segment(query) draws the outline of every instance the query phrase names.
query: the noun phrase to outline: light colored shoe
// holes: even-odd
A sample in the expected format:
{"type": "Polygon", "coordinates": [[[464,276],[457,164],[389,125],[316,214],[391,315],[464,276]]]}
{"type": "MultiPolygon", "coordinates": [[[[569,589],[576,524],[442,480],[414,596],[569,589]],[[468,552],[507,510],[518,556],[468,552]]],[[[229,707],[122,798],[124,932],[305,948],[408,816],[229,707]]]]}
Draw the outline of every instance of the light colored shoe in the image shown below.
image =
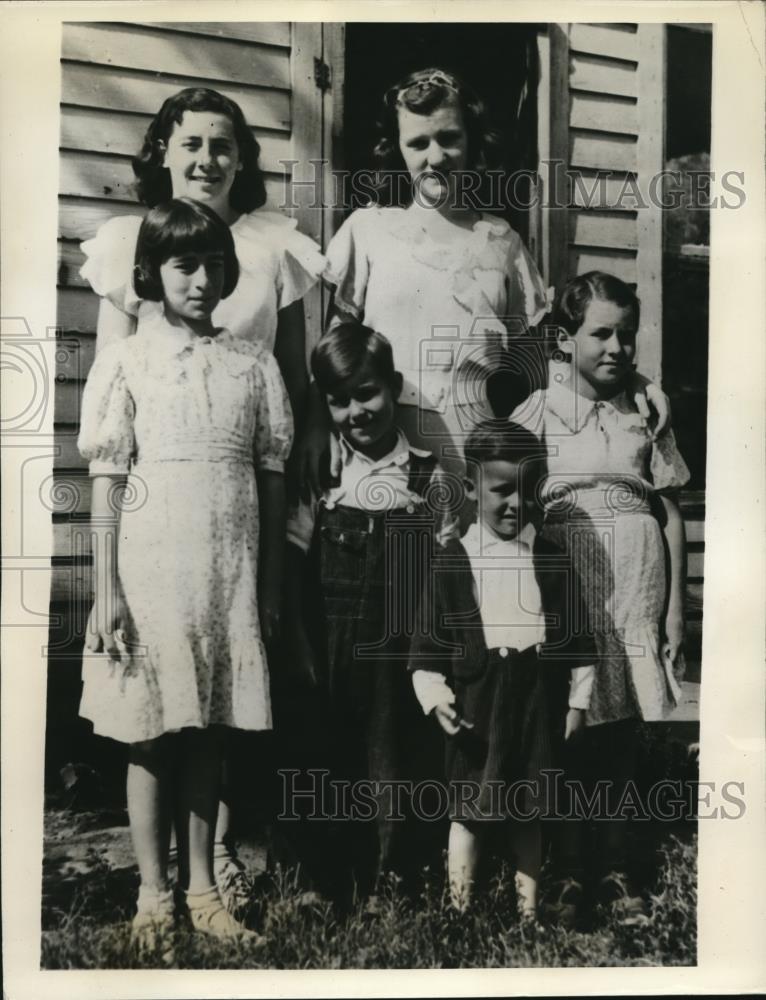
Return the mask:
{"type": "Polygon", "coordinates": [[[214,873],[217,887],[224,905],[229,913],[237,920],[245,920],[252,907],[254,887],[245,867],[235,854],[228,854],[214,858],[214,873]]]}
{"type": "Polygon", "coordinates": [[[238,938],[259,939],[258,935],[246,928],[234,918],[226,908],[217,887],[213,886],[205,892],[197,894],[186,893],[186,900],[192,927],[196,931],[222,939],[233,939],[238,938]]]}
{"type": "Polygon", "coordinates": [[[131,925],[131,943],[142,956],[159,955],[165,964],[174,962],[173,936],[175,929],[175,918],[173,894],[171,890],[156,891],[140,886],[136,912],[131,925]]]}

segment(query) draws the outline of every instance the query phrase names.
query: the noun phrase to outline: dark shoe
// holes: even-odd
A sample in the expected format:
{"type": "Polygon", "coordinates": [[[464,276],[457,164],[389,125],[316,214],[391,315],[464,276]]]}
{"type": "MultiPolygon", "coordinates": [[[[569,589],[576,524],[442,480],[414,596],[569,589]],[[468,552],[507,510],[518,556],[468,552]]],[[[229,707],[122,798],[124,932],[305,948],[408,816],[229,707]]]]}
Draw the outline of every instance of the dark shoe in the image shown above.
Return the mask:
{"type": "Polygon", "coordinates": [[[569,877],[555,882],[551,887],[549,896],[542,908],[542,914],[545,919],[554,925],[570,929],[575,927],[579,922],[581,915],[584,891],[581,883],[573,878],[569,877]]]}
{"type": "Polygon", "coordinates": [[[600,880],[597,889],[598,902],[603,906],[609,909],[616,918],[623,924],[627,925],[645,922],[648,918],[648,909],[644,900],[636,890],[626,873],[619,871],[611,871],[600,880]]]}
{"type": "Polygon", "coordinates": [[[226,910],[239,922],[245,921],[253,905],[254,885],[245,867],[235,853],[214,859],[214,871],[216,884],[226,910]]]}

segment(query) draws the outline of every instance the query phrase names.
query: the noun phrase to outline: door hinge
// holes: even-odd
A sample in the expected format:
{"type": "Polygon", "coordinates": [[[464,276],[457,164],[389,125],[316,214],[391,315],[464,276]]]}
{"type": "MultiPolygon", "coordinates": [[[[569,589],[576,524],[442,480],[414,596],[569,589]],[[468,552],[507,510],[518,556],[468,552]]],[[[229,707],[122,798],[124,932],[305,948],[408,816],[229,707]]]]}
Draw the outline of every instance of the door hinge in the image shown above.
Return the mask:
{"type": "Polygon", "coordinates": [[[315,84],[323,93],[331,88],[331,70],[329,65],[317,57],[314,57],[314,78],[315,84]]]}

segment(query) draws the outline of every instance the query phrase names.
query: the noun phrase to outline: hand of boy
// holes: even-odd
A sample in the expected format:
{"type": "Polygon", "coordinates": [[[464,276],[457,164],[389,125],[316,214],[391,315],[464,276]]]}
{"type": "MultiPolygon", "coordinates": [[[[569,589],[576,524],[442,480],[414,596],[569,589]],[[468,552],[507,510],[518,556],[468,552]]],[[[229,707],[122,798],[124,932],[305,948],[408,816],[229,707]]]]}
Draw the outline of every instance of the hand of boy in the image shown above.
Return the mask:
{"type": "Polygon", "coordinates": [[[318,685],[318,671],[313,649],[302,627],[292,629],[290,639],[287,643],[286,672],[291,680],[297,684],[313,689],[318,685]]]}
{"type": "Polygon", "coordinates": [[[566,742],[575,737],[585,728],[585,710],[577,708],[569,708],[566,716],[564,737],[566,742]]]}
{"type": "Polygon", "coordinates": [[[459,732],[461,728],[472,729],[473,725],[462,718],[452,705],[446,702],[435,706],[434,711],[434,715],[444,732],[450,736],[454,736],[459,732]]]}
{"type": "Polygon", "coordinates": [[[271,646],[278,640],[280,632],[281,604],[281,595],[274,589],[267,586],[262,588],[259,598],[259,615],[263,642],[267,647],[271,646]]]}

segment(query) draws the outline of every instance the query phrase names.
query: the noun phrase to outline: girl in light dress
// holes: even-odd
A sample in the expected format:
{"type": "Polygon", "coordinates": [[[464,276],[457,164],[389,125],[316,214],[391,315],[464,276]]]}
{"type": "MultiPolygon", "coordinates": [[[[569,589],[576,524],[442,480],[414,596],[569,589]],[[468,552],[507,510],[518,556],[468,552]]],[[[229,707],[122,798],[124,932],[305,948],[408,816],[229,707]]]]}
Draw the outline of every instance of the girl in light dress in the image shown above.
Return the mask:
{"type": "MultiPolygon", "coordinates": [[[[541,536],[570,555],[584,596],[587,632],[596,645],[595,671],[578,692],[567,722],[568,777],[592,789],[599,780],[609,781],[609,821],[597,822],[599,872],[593,887],[597,901],[615,906],[625,920],[641,919],[646,906],[629,879],[625,820],[616,814],[627,783],[635,777],[637,720],[660,721],[679,701],[683,662],[685,537],[676,494],[690,476],[670,430],[656,441],[626,390],[631,381],[641,311],[635,293],[617,277],[601,272],[590,272],[571,280],[563,291],[555,318],[558,350],[567,362],[546,390],[537,391],[515,410],[511,419],[536,433],[547,448],[547,475],[541,491],[546,513],[541,536]]],[[[584,822],[566,822],[557,864],[561,877],[549,906],[549,916],[574,923],[582,902],[587,873],[584,822]]]]}
{"type": "MultiPolygon", "coordinates": [[[[260,149],[238,105],[216,91],[197,87],[184,89],[165,101],[149,126],[142,148],[133,162],[138,198],[149,208],[175,197],[187,196],[207,205],[230,227],[240,268],[240,278],[235,289],[215,310],[214,322],[227,328],[234,337],[257,342],[274,353],[287,388],[296,423],[301,424],[308,384],[302,298],[322,272],[326,262],[313,241],[296,231],[296,221],[264,207],[267,194],[258,161],[260,149]]],[[[135,333],[157,316],[161,304],[140,298],[131,278],[141,215],[112,218],[101,227],[95,237],[81,245],[87,259],[81,272],[101,298],[98,319],[97,349],[135,333]]],[[[229,800],[231,790],[227,781],[219,812],[215,851],[217,879],[233,912],[242,914],[250,901],[251,884],[237,858],[232,836],[229,800]]]]}
{"type": "Polygon", "coordinates": [[[115,341],[98,353],[85,388],[79,446],[93,477],[92,515],[95,540],[95,599],[87,648],[84,664],[81,714],[93,722],[95,732],[129,744],[128,811],[141,880],[133,932],[141,945],[166,942],[174,920],[173,896],[166,879],[170,829],[175,796],[179,853],[191,923],[196,930],[222,938],[243,934],[243,927],[225,910],[213,877],[213,845],[225,729],[266,730],[272,726],[265,646],[278,627],[285,525],[283,469],[292,441],[292,416],[278,365],[267,349],[215,326],[212,316],[220,299],[232,295],[239,270],[230,229],[211,208],[188,199],[176,199],[149,212],[138,233],[134,282],[137,295],[158,307],[132,337],[115,341]]]}
{"type": "MultiPolygon", "coordinates": [[[[489,164],[493,140],[484,106],[477,96],[455,76],[440,69],[425,69],[410,74],[384,95],[379,141],[375,149],[380,181],[379,204],[354,211],[329,242],[326,279],[334,288],[333,322],[349,316],[386,336],[393,345],[396,366],[405,378],[398,404],[397,421],[413,444],[432,451],[448,473],[452,473],[459,507],[463,466],[461,444],[474,425],[493,416],[486,389],[489,375],[510,365],[523,373],[527,389],[544,381],[545,373],[529,369],[534,352],[524,349],[524,335],[541,320],[549,309],[548,291],[520,237],[505,220],[474,209],[466,181],[479,177],[489,164]]],[[[311,399],[312,420],[302,447],[303,465],[317,493],[321,488],[319,471],[330,430],[316,394],[311,399]]],[[[658,433],[668,408],[663,394],[650,385],[646,388],[660,416],[658,433]]],[[[331,468],[336,474],[341,464],[338,449],[333,444],[331,468]]]]}

